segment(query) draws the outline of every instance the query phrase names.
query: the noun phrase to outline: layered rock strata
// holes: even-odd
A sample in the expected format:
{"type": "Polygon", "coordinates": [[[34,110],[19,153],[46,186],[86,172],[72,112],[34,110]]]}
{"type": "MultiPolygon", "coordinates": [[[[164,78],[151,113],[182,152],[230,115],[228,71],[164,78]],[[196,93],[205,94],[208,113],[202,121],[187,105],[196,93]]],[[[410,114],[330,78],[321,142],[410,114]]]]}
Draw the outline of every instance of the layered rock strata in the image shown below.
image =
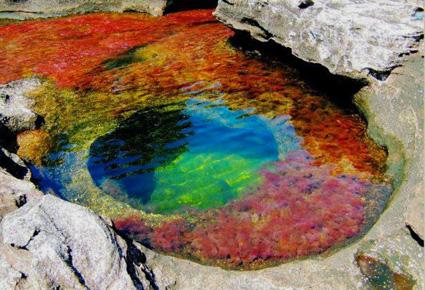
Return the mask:
{"type": "Polygon", "coordinates": [[[358,1],[348,0],[337,1],[327,0],[304,1],[296,0],[221,0],[215,12],[215,16],[224,23],[238,30],[248,31],[256,39],[262,41],[272,40],[290,49],[294,55],[308,62],[317,63],[326,67],[331,73],[353,77],[363,77],[371,75],[379,79],[385,79],[394,67],[401,65],[405,56],[418,50],[418,42],[423,36],[423,8],[418,5],[419,1],[379,0],[362,0],[358,1]]]}

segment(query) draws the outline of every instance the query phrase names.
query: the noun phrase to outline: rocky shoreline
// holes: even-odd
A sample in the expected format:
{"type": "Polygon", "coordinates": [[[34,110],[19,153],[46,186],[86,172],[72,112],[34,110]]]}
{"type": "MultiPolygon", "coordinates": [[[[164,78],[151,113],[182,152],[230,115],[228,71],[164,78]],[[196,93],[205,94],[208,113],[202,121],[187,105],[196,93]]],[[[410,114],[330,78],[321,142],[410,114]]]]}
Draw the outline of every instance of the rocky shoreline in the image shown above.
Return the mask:
{"type": "MultiPolygon", "coordinates": [[[[421,29],[414,25],[406,24],[410,37],[404,38],[398,34],[407,30],[386,27],[397,32],[388,37],[393,43],[389,50],[376,46],[388,53],[384,58],[360,42],[348,49],[344,49],[345,54],[322,58],[323,54],[312,52],[312,47],[334,49],[336,45],[324,42],[307,48],[300,38],[289,44],[273,35],[285,36],[284,24],[273,22],[273,17],[264,18],[265,14],[276,13],[274,5],[259,6],[263,1],[232,1],[220,1],[216,14],[219,19],[235,28],[250,31],[253,37],[262,41],[271,39],[293,49],[294,54],[306,60],[321,64],[334,73],[365,79],[370,83],[354,96],[354,100],[367,119],[369,135],[378,143],[388,148],[388,173],[396,179],[396,190],[387,208],[369,233],[354,243],[331,254],[291,262],[275,267],[257,271],[229,271],[155,253],[137,243],[126,240],[116,233],[110,220],[98,216],[88,209],[62,200],[52,195],[44,195],[31,183],[29,170],[13,151],[17,149],[13,137],[20,132],[40,126],[42,119],[31,111],[31,102],[24,97],[26,93],[41,83],[36,78],[13,82],[0,87],[0,114],[2,138],[0,157],[0,219],[0,289],[9,289],[206,289],[362,289],[369,287],[381,275],[387,275],[387,289],[424,289],[424,254],[423,249],[424,227],[423,164],[423,82],[423,42],[420,37],[421,29]],[[385,73],[385,80],[379,80],[365,68],[385,73]],[[385,269],[385,273],[377,272],[376,267],[385,269]]],[[[291,19],[295,14],[315,6],[334,15],[334,11],[320,1],[304,8],[299,7],[301,1],[292,1],[291,8],[282,6],[279,11],[280,19],[291,19]]],[[[383,11],[402,13],[416,9],[414,5],[391,1],[395,5],[383,11]]],[[[382,43],[376,35],[362,34],[366,43],[382,43]]],[[[358,33],[343,36],[353,43],[358,33]]],[[[308,27],[299,27],[298,36],[309,31],[308,27]]],[[[309,17],[320,17],[312,11],[309,17]]],[[[347,23],[344,19],[337,23],[347,23]]],[[[322,25],[318,20],[314,25],[322,25]]]]}

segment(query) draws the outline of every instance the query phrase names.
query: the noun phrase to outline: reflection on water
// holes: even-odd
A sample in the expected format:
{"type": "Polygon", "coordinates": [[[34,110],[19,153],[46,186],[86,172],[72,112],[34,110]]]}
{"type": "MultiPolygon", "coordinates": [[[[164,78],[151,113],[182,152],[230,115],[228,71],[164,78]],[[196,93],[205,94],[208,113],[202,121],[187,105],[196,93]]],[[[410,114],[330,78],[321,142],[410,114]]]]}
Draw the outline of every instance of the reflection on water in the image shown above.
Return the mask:
{"type": "MultiPolygon", "coordinates": [[[[20,156],[33,163],[33,174],[44,191],[52,190],[64,198],[86,206],[103,215],[111,217],[120,231],[156,250],[219,266],[246,269],[268,266],[287,260],[320,253],[344,244],[367,231],[381,213],[392,190],[390,181],[385,175],[386,152],[366,135],[366,124],[352,111],[336,106],[325,93],[314,90],[300,77],[297,69],[286,64],[239,51],[228,43],[234,32],[214,20],[209,9],[175,13],[156,18],[138,14],[93,14],[38,21],[0,27],[0,83],[35,74],[46,78],[44,85],[33,93],[36,111],[45,118],[45,125],[40,130],[27,132],[19,136],[20,156]]],[[[342,95],[341,100],[351,96],[342,95]]]]}

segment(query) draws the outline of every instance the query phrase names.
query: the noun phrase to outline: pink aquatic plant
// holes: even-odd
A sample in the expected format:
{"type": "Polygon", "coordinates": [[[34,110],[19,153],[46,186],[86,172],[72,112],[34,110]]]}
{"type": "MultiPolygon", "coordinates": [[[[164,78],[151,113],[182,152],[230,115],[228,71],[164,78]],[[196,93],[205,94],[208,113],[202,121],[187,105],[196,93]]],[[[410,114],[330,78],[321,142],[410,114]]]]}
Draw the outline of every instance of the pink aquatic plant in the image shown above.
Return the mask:
{"type": "Polygon", "coordinates": [[[380,185],[375,185],[354,175],[334,175],[332,165],[313,165],[313,159],[304,151],[300,150],[289,154],[284,161],[275,163],[272,169],[263,170],[264,182],[256,191],[221,208],[191,214],[195,221],[190,223],[183,218],[166,222],[152,230],[146,229],[141,221],[130,219],[117,225],[130,232],[140,240],[145,241],[160,251],[193,255],[204,262],[216,262],[232,267],[255,267],[266,263],[284,259],[290,259],[320,253],[359,234],[365,223],[366,194],[380,185]]]}
{"type": "Polygon", "coordinates": [[[145,223],[141,218],[140,215],[133,215],[117,219],[114,220],[114,225],[119,231],[122,234],[133,239],[143,242],[147,240],[153,229],[145,223]]]}
{"type": "Polygon", "coordinates": [[[191,248],[202,257],[208,259],[228,259],[230,263],[237,265],[260,260],[291,258],[322,252],[330,247],[356,235],[361,229],[364,219],[364,196],[368,190],[370,184],[353,176],[344,175],[332,176],[332,166],[313,166],[309,157],[304,151],[298,151],[284,161],[275,164],[275,170],[263,172],[265,179],[263,185],[253,194],[241,200],[232,203],[216,213],[214,221],[202,227],[197,227],[191,234],[191,248]]]}
{"type": "Polygon", "coordinates": [[[182,250],[187,242],[186,237],[186,233],[190,230],[189,223],[183,219],[171,220],[173,221],[166,222],[161,226],[154,229],[150,236],[151,240],[151,244],[153,247],[163,251],[172,252],[177,252],[182,250]]]}

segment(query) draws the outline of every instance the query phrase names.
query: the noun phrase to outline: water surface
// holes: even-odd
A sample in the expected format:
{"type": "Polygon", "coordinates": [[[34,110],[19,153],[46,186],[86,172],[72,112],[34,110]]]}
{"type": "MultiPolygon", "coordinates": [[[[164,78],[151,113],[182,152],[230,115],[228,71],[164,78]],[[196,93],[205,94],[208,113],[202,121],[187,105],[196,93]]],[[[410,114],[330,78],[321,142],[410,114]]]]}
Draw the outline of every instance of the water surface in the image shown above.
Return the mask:
{"type": "Polygon", "coordinates": [[[90,147],[90,156],[87,162],[88,169],[96,185],[105,192],[137,208],[152,212],[166,213],[173,212],[181,208],[192,208],[203,209],[221,206],[232,200],[242,196],[244,192],[261,182],[260,168],[273,161],[277,161],[289,151],[299,149],[298,140],[292,127],[286,125],[287,118],[280,117],[273,120],[250,113],[246,110],[231,110],[220,102],[208,102],[193,98],[183,102],[146,108],[133,114],[113,131],[97,139],[90,147]],[[279,144],[277,140],[288,140],[286,144],[279,144]]]}

